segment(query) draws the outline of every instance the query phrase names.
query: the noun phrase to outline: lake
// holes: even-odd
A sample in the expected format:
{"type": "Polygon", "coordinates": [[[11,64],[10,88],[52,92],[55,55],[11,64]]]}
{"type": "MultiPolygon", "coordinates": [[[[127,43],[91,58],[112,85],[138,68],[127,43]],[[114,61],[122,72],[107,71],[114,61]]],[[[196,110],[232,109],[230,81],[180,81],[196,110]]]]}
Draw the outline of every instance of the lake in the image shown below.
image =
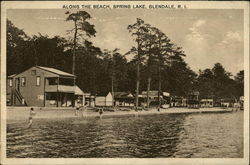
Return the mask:
{"type": "Polygon", "coordinates": [[[94,118],[42,119],[34,119],[32,128],[27,129],[27,121],[22,121],[8,122],[7,127],[7,158],[90,158],[97,158],[101,157],[110,158],[157,158],[191,158],[243,158],[243,111],[229,113],[187,114],[161,114],[137,116],[103,117],[102,119],[94,118]]]}

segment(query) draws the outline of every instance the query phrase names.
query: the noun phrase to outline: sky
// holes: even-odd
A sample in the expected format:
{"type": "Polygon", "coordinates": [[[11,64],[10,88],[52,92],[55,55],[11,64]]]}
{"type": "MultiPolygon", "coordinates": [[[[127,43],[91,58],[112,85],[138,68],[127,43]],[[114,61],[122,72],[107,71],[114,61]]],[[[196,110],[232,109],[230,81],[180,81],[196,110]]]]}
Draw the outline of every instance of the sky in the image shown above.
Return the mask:
{"type": "MultiPolygon", "coordinates": [[[[212,68],[216,62],[220,62],[225,68],[228,71],[235,75],[244,68],[244,51],[243,10],[233,9],[193,9],[181,10],[159,9],[155,10],[151,9],[88,9],[87,11],[92,17],[90,21],[94,25],[97,32],[96,37],[90,39],[94,44],[102,49],[112,50],[116,48],[120,48],[120,53],[126,53],[131,47],[136,45],[133,39],[127,29],[127,25],[135,23],[137,17],[139,18],[163,31],[175,44],[182,47],[186,55],[185,60],[192,70],[196,72],[208,68],[212,68]]],[[[50,37],[56,36],[71,37],[65,33],[69,30],[73,28],[73,23],[65,21],[66,17],[65,12],[68,10],[60,9],[9,9],[7,12],[7,18],[17,27],[24,30],[24,32],[30,36],[39,34],[46,35],[50,37]]]]}

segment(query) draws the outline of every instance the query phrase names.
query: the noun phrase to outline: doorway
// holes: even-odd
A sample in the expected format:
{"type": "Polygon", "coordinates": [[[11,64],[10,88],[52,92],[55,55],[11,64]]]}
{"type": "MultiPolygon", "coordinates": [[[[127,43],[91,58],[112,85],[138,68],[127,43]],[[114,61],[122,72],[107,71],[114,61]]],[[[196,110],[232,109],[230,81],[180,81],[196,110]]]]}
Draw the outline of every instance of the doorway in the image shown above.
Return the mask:
{"type": "Polygon", "coordinates": [[[15,87],[17,91],[20,91],[20,78],[16,78],[15,81],[15,87]]]}

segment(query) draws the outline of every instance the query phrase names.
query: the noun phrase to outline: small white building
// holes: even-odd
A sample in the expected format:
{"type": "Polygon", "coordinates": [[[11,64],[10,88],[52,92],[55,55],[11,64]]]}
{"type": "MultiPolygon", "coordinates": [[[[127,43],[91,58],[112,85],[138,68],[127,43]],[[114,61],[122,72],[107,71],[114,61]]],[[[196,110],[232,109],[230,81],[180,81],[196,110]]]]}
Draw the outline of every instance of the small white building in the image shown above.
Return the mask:
{"type": "Polygon", "coordinates": [[[205,108],[211,107],[209,108],[213,107],[213,99],[201,99],[200,103],[200,107],[204,108],[207,107],[205,108]]]}
{"type": "Polygon", "coordinates": [[[109,94],[100,95],[96,96],[95,99],[95,106],[113,106],[113,98],[111,92],[107,93],[109,94]]]}

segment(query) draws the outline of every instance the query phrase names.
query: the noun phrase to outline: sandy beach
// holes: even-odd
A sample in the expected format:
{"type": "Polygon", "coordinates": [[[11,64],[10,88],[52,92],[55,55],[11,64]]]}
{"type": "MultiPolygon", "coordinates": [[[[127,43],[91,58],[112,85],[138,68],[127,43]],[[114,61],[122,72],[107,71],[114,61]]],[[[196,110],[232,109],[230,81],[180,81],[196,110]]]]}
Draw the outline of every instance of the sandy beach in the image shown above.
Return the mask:
{"type": "MultiPolygon", "coordinates": [[[[219,108],[221,107],[205,108],[196,109],[180,108],[175,107],[167,109],[162,109],[158,112],[157,109],[143,110],[136,112],[133,110],[128,111],[124,111],[118,110],[113,112],[105,111],[102,115],[103,117],[108,116],[115,116],[140,115],[164,114],[185,113],[217,113],[232,112],[232,108],[225,109],[219,108]]],[[[62,118],[66,118],[87,117],[98,117],[100,116],[98,112],[96,112],[92,109],[87,109],[85,112],[79,111],[77,116],[74,109],[72,108],[50,108],[38,107],[34,107],[35,114],[34,118],[39,119],[45,119],[62,118]]],[[[29,116],[30,111],[30,107],[7,107],[7,121],[14,120],[27,120],[29,116]]]]}

